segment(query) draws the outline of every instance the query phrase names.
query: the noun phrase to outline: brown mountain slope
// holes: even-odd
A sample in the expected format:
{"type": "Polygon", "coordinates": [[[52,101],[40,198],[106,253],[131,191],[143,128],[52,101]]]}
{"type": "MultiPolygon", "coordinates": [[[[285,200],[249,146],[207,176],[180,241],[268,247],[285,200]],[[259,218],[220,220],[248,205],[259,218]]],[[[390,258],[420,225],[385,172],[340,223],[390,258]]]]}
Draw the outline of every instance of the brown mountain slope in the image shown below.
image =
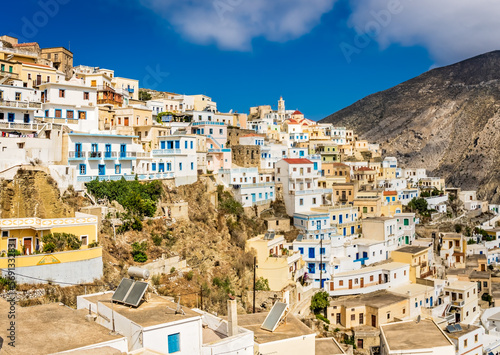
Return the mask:
{"type": "Polygon", "coordinates": [[[500,154],[500,50],[475,57],[453,65],[432,70],[390,89],[368,96],[348,107],[325,118],[320,122],[329,122],[353,129],[362,137],[381,144],[386,156],[397,156],[402,167],[425,167],[433,174],[445,177],[448,184],[465,189],[478,189],[480,197],[490,199],[495,202],[500,202],[500,170],[498,166],[500,154]]]}

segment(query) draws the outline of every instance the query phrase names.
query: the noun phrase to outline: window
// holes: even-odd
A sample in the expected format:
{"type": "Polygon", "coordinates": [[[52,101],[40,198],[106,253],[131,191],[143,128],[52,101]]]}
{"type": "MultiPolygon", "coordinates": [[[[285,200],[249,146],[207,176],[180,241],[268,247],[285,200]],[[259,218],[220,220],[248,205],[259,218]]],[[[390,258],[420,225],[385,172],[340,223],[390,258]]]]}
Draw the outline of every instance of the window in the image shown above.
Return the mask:
{"type": "Polygon", "coordinates": [[[2,231],[2,238],[8,238],[9,236],[9,231],[2,231]]]}
{"type": "Polygon", "coordinates": [[[313,204],[316,204],[316,198],[313,198],[312,201],[313,204]]]}
{"type": "Polygon", "coordinates": [[[156,171],[156,163],[152,163],[152,171],[156,171]]]}
{"type": "Polygon", "coordinates": [[[351,321],[355,321],[356,316],[354,315],[356,314],[351,314],[351,321]]]}
{"type": "Polygon", "coordinates": [[[80,164],[79,168],[80,174],[81,175],[85,175],[86,173],[86,165],[84,164],[80,164]]]}
{"type": "Polygon", "coordinates": [[[121,174],[121,166],[120,164],[116,164],[115,167],[115,174],[121,174]]]}
{"type": "Polygon", "coordinates": [[[475,334],[474,339],[474,340],[477,344],[478,340],[478,334],[475,334]]]}
{"type": "Polygon", "coordinates": [[[45,117],[48,118],[49,116],[49,110],[45,110],[45,117]]]}
{"type": "Polygon", "coordinates": [[[387,314],[387,318],[389,321],[390,317],[390,312],[388,312],[387,314]]]}
{"type": "Polygon", "coordinates": [[[16,92],[15,95],[15,101],[21,101],[21,94],[20,92],[16,92]]]}
{"type": "Polygon", "coordinates": [[[180,350],[180,333],[176,333],[174,334],[168,335],[168,352],[169,354],[177,352],[181,351],[180,350]]]}
{"type": "Polygon", "coordinates": [[[364,321],[364,315],[363,313],[359,313],[359,324],[362,325],[364,321]]]}
{"type": "Polygon", "coordinates": [[[74,119],[74,111],[72,110],[67,110],[67,113],[66,118],[69,119],[74,119]]]}
{"type": "Polygon", "coordinates": [[[7,245],[8,250],[15,249],[17,249],[17,238],[10,238],[12,239],[8,239],[8,247],[7,245]]]}
{"type": "Polygon", "coordinates": [[[85,100],[89,100],[89,92],[84,92],[83,95],[83,99],[85,100]]]}
{"type": "Polygon", "coordinates": [[[304,203],[303,199],[301,198],[299,201],[299,205],[302,206],[304,203]]]}
{"type": "Polygon", "coordinates": [[[343,280],[339,280],[339,286],[343,286],[343,280]]]}
{"type": "Polygon", "coordinates": [[[466,338],[463,343],[464,343],[464,347],[465,349],[468,345],[468,341],[466,338]]]}
{"type": "Polygon", "coordinates": [[[60,109],[56,109],[55,112],[55,118],[62,118],[62,110],[60,109]]]}
{"type": "Polygon", "coordinates": [[[82,246],[87,246],[88,244],[88,236],[84,235],[86,236],[82,236],[80,237],[82,244],[82,246]]]}
{"type": "Polygon", "coordinates": [[[59,97],[61,98],[65,98],[65,90],[60,89],[59,92],[59,97]]]}
{"type": "Polygon", "coordinates": [[[372,274],[370,277],[370,282],[374,281],[374,277],[372,274]]]}
{"type": "Polygon", "coordinates": [[[179,170],[182,170],[182,163],[179,163],[179,170]]]}
{"type": "Polygon", "coordinates": [[[325,255],[325,248],[320,248],[320,253],[321,255],[325,255]]]}
{"type": "Polygon", "coordinates": [[[86,119],[86,112],[84,111],[78,111],[78,119],[86,119]]]}

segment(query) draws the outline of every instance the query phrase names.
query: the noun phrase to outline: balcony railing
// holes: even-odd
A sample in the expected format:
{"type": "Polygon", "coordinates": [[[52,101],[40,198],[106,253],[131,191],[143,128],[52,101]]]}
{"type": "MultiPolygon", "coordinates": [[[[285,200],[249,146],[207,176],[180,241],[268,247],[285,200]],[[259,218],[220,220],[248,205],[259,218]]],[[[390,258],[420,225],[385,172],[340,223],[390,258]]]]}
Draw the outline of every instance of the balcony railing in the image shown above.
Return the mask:
{"type": "Polygon", "coordinates": [[[101,153],[103,152],[99,152],[91,151],[92,152],[88,152],[88,159],[101,159],[103,154],[101,153]]]}
{"type": "Polygon", "coordinates": [[[120,152],[119,154],[119,158],[122,159],[132,159],[136,158],[137,154],[136,152],[120,152]]]}
{"type": "Polygon", "coordinates": [[[104,159],[116,159],[117,156],[117,152],[104,152],[104,159]]]}
{"type": "Polygon", "coordinates": [[[157,150],[153,150],[153,155],[167,155],[182,154],[182,150],[180,149],[155,149],[157,150]]]}
{"type": "Polygon", "coordinates": [[[23,108],[28,109],[26,108],[40,109],[41,107],[41,103],[37,102],[30,102],[18,101],[0,100],[0,106],[3,107],[23,108]]]}
{"type": "Polygon", "coordinates": [[[70,151],[69,154],[69,158],[72,159],[85,159],[86,155],[85,152],[79,151],[70,151]]]}

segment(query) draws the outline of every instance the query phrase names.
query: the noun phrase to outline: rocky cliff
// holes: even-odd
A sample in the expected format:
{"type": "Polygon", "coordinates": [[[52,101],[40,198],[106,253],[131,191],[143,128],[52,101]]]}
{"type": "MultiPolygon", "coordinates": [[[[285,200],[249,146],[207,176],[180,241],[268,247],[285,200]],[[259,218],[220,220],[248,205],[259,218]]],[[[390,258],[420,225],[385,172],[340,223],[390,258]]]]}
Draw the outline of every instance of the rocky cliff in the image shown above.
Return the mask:
{"type": "Polygon", "coordinates": [[[448,184],[465,189],[477,189],[481,198],[490,199],[494,202],[500,202],[500,171],[498,164],[500,157],[500,50],[475,57],[453,65],[432,70],[390,89],[368,96],[348,107],[325,118],[320,122],[329,122],[353,129],[362,137],[381,144],[386,156],[397,156],[401,167],[426,167],[431,174],[445,177],[448,184]]]}

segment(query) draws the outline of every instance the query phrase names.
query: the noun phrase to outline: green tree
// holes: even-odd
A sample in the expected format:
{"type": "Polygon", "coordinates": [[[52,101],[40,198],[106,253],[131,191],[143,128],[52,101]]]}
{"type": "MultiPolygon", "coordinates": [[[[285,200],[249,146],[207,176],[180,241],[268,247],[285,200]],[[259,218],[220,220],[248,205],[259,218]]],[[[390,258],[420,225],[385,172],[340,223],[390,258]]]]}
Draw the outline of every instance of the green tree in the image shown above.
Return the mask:
{"type": "Polygon", "coordinates": [[[311,300],[311,304],[310,308],[313,313],[317,314],[321,311],[325,310],[328,307],[329,303],[329,296],[327,292],[325,291],[320,291],[313,295],[313,296],[311,300]]]}
{"type": "Polygon", "coordinates": [[[152,100],[151,99],[152,97],[150,93],[144,90],[140,90],[139,93],[139,100],[144,101],[152,100]]]}
{"type": "Polygon", "coordinates": [[[408,204],[408,205],[412,210],[416,210],[420,213],[422,214],[427,212],[428,208],[428,204],[426,200],[423,198],[413,198],[408,204]]]}
{"type": "Polygon", "coordinates": [[[147,257],[146,253],[147,247],[147,241],[146,243],[145,241],[141,243],[135,242],[132,245],[132,251],[131,253],[134,260],[134,261],[142,263],[146,261],[147,261],[147,257]]]}
{"type": "Polygon", "coordinates": [[[255,289],[258,291],[270,291],[270,289],[268,279],[266,279],[262,277],[260,277],[256,282],[255,289]]]}

